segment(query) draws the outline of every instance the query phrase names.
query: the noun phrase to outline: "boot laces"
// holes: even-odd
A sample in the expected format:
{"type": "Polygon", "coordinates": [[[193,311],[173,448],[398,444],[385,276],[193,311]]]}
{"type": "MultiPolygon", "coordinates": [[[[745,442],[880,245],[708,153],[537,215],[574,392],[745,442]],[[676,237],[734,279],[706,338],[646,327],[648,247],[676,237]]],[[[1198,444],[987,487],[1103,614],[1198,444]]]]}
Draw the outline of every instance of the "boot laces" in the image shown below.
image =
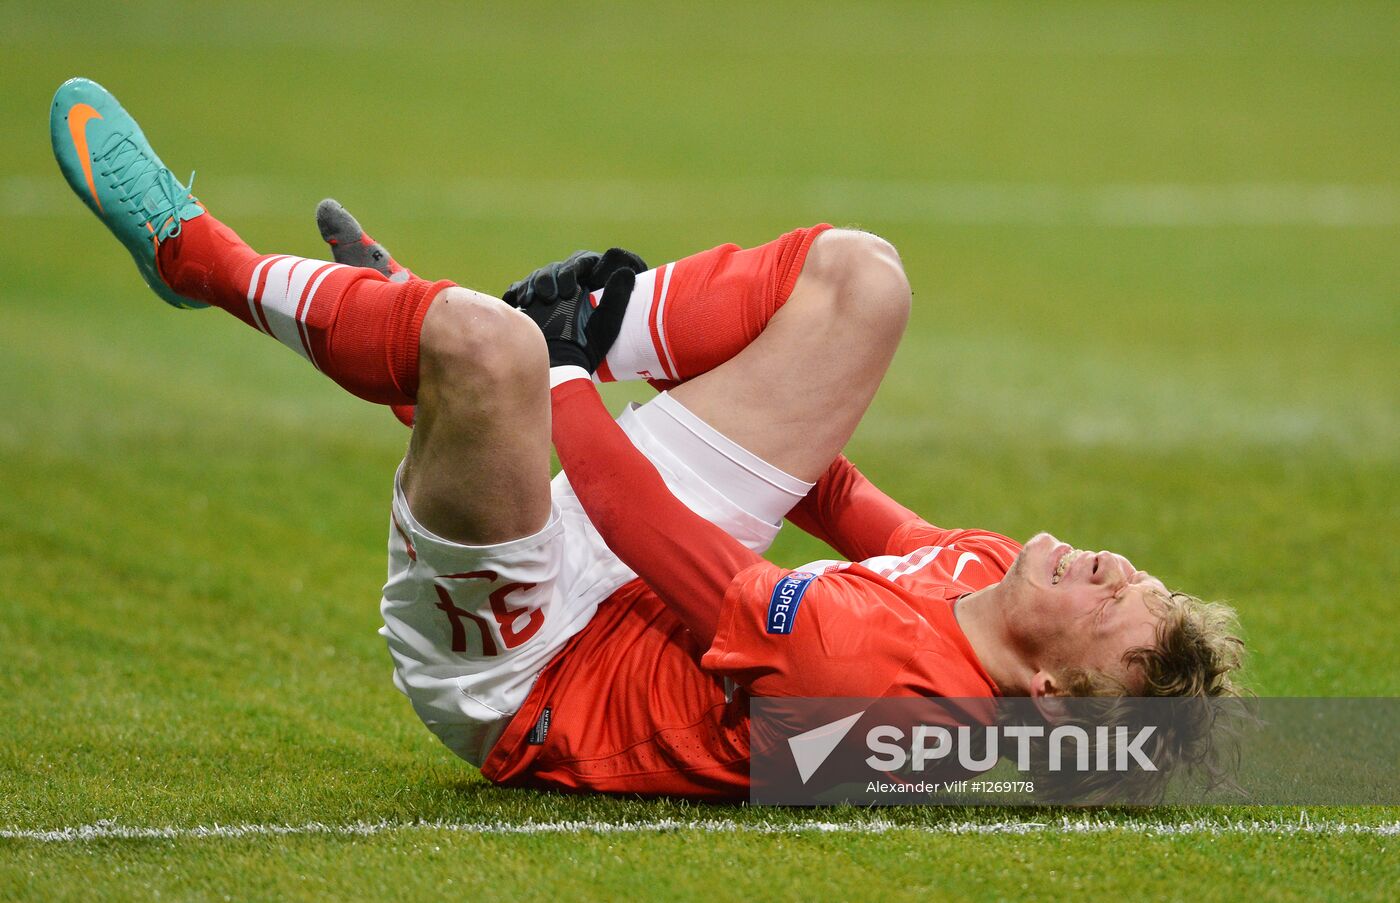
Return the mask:
{"type": "Polygon", "coordinates": [[[169,169],[160,165],[156,159],[148,154],[128,135],[114,135],[108,138],[96,157],[110,181],[110,187],[118,192],[130,215],[139,217],[152,228],[156,238],[162,241],[180,235],[182,222],[181,211],[189,203],[194,177],[192,173],[188,184],[182,185],[169,169]]]}

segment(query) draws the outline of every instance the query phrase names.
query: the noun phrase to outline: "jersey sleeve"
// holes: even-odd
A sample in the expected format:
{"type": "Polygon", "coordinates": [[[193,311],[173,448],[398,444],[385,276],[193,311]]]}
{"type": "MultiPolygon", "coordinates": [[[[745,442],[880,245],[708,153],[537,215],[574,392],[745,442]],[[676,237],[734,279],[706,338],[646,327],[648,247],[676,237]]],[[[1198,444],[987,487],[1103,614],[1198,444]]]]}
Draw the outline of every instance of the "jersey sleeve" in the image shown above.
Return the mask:
{"type": "Polygon", "coordinates": [[[960,549],[984,554],[1005,573],[1021,550],[1022,544],[1001,534],[990,531],[971,529],[942,529],[921,520],[914,520],[901,525],[889,537],[883,554],[894,555],[906,555],[920,548],[931,546],[956,546],[960,549]]]}
{"type": "Polygon", "coordinates": [[[916,514],[880,490],[843,455],[838,455],[807,495],[788,514],[789,521],[811,535],[825,542],[848,560],[858,561],[884,554],[888,542],[895,530],[906,523],[919,520],[916,514]]]}
{"type": "Polygon", "coordinates": [[[895,591],[857,565],[820,575],[787,570],[763,561],[738,573],[726,594],[716,634],[701,663],[706,670],[732,680],[758,696],[882,697],[927,642],[928,626],[895,591]]]}

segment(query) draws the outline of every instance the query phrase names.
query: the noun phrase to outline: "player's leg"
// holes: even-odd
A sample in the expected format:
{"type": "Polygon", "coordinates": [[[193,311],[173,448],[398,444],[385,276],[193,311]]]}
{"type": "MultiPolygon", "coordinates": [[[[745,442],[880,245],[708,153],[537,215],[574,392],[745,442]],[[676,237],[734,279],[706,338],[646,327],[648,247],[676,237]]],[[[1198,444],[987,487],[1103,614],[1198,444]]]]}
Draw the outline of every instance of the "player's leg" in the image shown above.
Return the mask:
{"type": "Polygon", "coordinates": [[[608,355],[606,378],[655,378],[683,384],[671,389],[672,398],[730,440],[793,477],[813,482],[846,443],[873,396],[891,360],[908,318],[911,295],[899,258],[890,243],[868,233],[820,227],[796,231],[760,247],[744,250],[730,244],[663,266],[639,278],[619,341],[608,355]]]}
{"type": "Polygon", "coordinates": [[[690,411],[753,454],[797,478],[815,482],[845,446],[868,407],[893,358],[910,313],[911,292],[897,253],[889,243],[869,233],[832,229],[814,240],[791,295],[754,341],[728,361],[672,390],[672,396],[690,411]]]}
{"type": "Polygon", "coordinates": [[[221,308],[296,350],[348,391],[377,403],[417,405],[416,425],[401,475],[401,487],[418,522],[441,538],[481,546],[528,535],[542,527],[549,513],[549,433],[547,363],[542,338],[527,318],[495,298],[447,283],[412,279],[396,284],[374,271],[284,255],[258,255],[226,226],[207,213],[159,248],[160,272],[176,292],[221,308]]]}
{"type": "Polygon", "coordinates": [[[163,243],[158,253],[160,273],[175,292],[225,310],[292,348],[349,391],[374,402],[418,405],[417,423],[402,476],[402,487],[420,524],[444,538],[467,544],[488,544],[530,534],[543,525],[549,510],[549,439],[547,366],[542,339],[528,319],[495,298],[446,283],[412,278],[397,284],[375,271],[284,255],[258,255],[224,224],[207,214],[185,223],[181,235],[163,243]]]}
{"type": "Polygon", "coordinates": [[[494,297],[456,287],[445,292],[429,307],[422,331],[414,429],[400,479],[405,498],[420,524],[448,540],[471,545],[486,545],[531,535],[543,527],[550,513],[550,429],[548,360],[542,335],[528,318],[494,297]]]}
{"type": "Polygon", "coordinates": [[[56,93],[50,122],[55,154],[71,187],[129,250],[148,283],[167,302],[180,307],[217,306],[294,350],[348,391],[371,401],[410,405],[422,397],[424,428],[413,440],[403,478],[404,489],[425,527],[449,540],[485,545],[533,533],[549,515],[549,445],[547,364],[542,340],[530,320],[498,300],[451,284],[411,278],[396,283],[374,270],[287,255],[260,255],[211,214],[169,173],[136,123],[112,95],[93,82],[75,78],[56,93]]]}
{"type": "Polygon", "coordinates": [[[399,285],[368,269],[343,267],[284,255],[259,256],[209,214],[186,224],[182,235],[160,248],[161,271],[176,291],[221,308],[287,344],[352,393],[380,403],[417,405],[416,425],[400,480],[410,506],[421,525],[446,539],[475,546],[531,534],[543,524],[549,512],[549,432],[547,363],[542,338],[527,318],[495,298],[450,284],[413,279],[399,285]]]}

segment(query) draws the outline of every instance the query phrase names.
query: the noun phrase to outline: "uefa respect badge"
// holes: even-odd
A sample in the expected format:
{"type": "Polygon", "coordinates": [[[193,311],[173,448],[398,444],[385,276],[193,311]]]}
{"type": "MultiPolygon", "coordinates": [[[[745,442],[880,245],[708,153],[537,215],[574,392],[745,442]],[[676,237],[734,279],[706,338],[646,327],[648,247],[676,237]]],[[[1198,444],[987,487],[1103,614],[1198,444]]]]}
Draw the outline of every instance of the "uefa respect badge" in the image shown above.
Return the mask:
{"type": "Polygon", "coordinates": [[[1211,699],[1096,697],[1050,699],[752,699],[751,704],[751,803],[787,805],[857,804],[864,805],[1141,805],[1166,804],[1351,805],[1400,805],[1400,700],[1312,698],[1262,699],[1211,699]]]}

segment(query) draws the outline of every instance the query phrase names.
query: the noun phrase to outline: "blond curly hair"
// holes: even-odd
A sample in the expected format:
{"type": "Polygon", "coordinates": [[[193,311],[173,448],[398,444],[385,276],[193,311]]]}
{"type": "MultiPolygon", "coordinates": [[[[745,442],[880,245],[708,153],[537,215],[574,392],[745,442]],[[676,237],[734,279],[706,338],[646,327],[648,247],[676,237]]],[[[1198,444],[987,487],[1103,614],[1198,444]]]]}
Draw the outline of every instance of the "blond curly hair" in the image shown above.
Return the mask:
{"type": "Polygon", "coordinates": [[[1148,602],[1159,618],[1154,644],[1130,649],[1123,657],[1138,686],[1132,687],[1102,672],[1078,670],[1064,674],[1067,696],[1094,698],[1096,705],[1077,704],[1071,715],[1056,722],[1090,728],[1094,725],[1159,721],[1161,709],[1145,700],[1169,697],[1184,701],[1173,705],[1170,717],[1152,737],[1145,751],[1159,770],[1126,777],[1122,774],[1043,774],[1050,797],[1083,803],[1118,801],[1151,802],[1161,799],[1173,774],[1183,770],[1199,774],[1207,787],[1233,786],[1232,776],[1239,765],[1238,733],[1250,716],[1242,705],[1224,706],[1220,701],[1248,695],[1238,678],[1245,661],[1245,646],[1234,608],[1220,602],[1207,602],[1186,593],[1174,592],[1148,602]]]}

